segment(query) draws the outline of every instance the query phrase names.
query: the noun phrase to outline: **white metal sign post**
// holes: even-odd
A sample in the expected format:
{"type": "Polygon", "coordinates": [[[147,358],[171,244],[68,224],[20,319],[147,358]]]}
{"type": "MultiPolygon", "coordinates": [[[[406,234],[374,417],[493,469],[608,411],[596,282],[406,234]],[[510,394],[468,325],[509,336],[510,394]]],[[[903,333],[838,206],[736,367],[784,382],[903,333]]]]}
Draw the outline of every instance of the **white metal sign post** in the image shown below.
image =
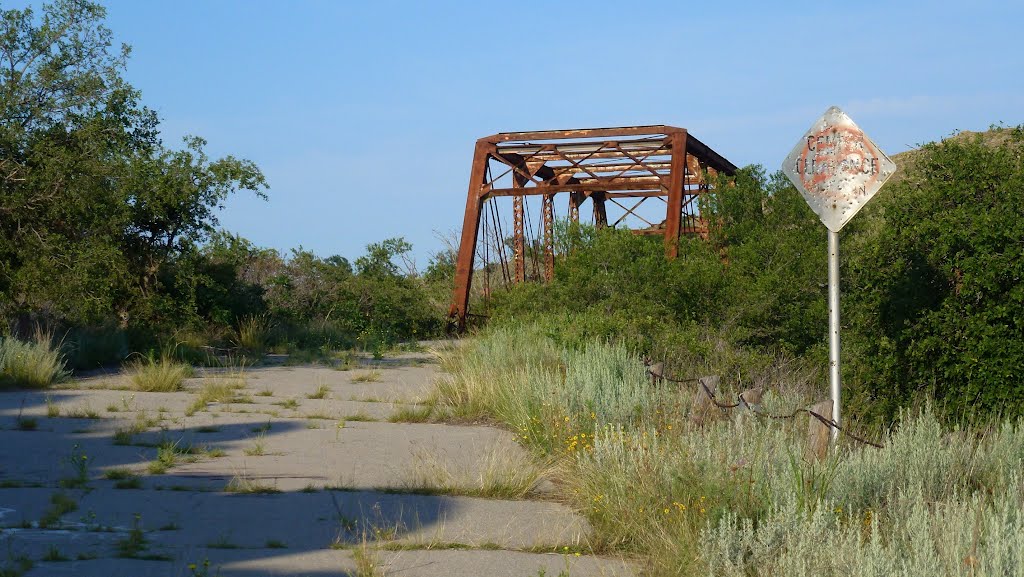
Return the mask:
{"type": "MultiPolygon", "coordinates": [[[[833,406],[832,417],[836,425],[840,426],[841,413],[840,344],[839,231],[875,194],[896,169],[896,165],[885,155],[843,111],[836,107],[830,107],[811,127],[784,161],[783,170],[828,229],[828,280],[830,367],[830,386],[833,406]]],[[[831,437],[834,444],[838,434],[838,429],[832,428],[831,437]]]]}

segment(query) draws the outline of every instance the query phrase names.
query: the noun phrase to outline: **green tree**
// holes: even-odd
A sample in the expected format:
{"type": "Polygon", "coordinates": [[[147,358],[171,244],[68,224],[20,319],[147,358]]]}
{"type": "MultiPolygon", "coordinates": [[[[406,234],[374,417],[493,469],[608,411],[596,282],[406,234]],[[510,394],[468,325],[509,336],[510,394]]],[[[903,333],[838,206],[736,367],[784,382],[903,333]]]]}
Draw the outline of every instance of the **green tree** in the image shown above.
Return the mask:
{"type": "Polygon", "coordinates": [[[111,32],[103,26],[104,8],[86,0],[64,0],[46,6],[38,16],[32,9],[2,11],[0,22],[0,217],[0,315],[34,314],[75,323],[100,323],[110,319],[112,310],[121,325],[172,323],[194,317],[195,285],[189,271],[176,266],[188,260],[217,224],[216,211],[231,192],[248,189],[261,196],[267,184],[255,164],[230,157],[211,161],[204,153],[202,139],[188,139],[183,150],[166,149],[159,140],[157,115],[139,103],[139,94],[120,77],[130,50],[112,48],[111,32]]]}

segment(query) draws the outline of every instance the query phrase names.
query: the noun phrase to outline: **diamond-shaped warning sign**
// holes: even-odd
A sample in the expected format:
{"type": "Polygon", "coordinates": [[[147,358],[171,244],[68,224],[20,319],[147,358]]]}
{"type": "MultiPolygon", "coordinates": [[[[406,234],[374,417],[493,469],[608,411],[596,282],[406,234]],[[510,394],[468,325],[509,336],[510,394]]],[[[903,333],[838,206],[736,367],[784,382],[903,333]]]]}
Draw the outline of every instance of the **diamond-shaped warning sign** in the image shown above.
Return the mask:
{"type": "Polygon", "coordinates": [[[869,201],[896,170],[896,166],[839,107],[831,107],[813,125],[784,161],[783,171],[799,190],[813,210],[829,230],[837,232],[869,201]]]}

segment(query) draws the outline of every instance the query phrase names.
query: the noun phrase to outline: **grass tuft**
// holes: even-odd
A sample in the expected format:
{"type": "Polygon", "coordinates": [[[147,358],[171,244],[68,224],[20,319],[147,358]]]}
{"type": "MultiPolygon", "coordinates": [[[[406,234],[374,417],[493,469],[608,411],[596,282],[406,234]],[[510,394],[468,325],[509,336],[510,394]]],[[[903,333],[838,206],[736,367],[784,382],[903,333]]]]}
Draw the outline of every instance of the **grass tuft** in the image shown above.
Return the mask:
{"type": "Polygon", "coordinates": [[[380,381],[382,377],[382,372],[378,370],[369,370],[353,375],[350,382],[357,383],[367,383],[380,381]]]}
{"type": "Polygon", "coordinates": [[[25,342],[9,337],[0,339],[0,387],[6,386],[41,389],[68,378],[69,374],[65,369],[65,360],[58,347],[53,345],[49,336],[39,332],[36,342],[25,342]]]}
{"type": "Polygon", "coordinates": [[[193,371],[190,365],[177,361],[169,354],[164,354],[159,357],[154,356],[151,352],[149,356],[133,360],[129,365],[127,371],[132,388],[139,391],[152,392],[173,392],[181,389],[186,379],[192,376],[193,371]]]}

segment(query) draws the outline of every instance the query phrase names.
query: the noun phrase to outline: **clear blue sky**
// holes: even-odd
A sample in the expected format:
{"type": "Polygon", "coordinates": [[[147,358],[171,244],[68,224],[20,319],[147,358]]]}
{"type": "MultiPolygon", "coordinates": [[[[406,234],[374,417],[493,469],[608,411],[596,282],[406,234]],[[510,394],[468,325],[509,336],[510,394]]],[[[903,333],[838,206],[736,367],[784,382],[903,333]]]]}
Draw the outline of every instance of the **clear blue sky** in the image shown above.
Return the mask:
{"type": "Polygon", "coordinates": [[[774,171],[804,131],[830,104],[842,107],[890,155],[959,130],[983,130],[995,122],[1024,123],[1024,1],[842,2],[450,2],[382,2],[234,0],[106,0],[109,27],[134,50],[126,75],[163,119],[164,143],[176,145],[186,133],[206,137],[212,155],[232,154],[256,161],[271,183],[269,203],[242,195],[230,199],[221,224],[259,244],[284,250],[300,245],[321,255],[359,256],[366,244],[399,234],[414,244],[420,267],[441,243],[433,236],[460,228],[474,139],[500,131],[655,124],[681,125],[738,165],[760,163],[774,171]]]}

